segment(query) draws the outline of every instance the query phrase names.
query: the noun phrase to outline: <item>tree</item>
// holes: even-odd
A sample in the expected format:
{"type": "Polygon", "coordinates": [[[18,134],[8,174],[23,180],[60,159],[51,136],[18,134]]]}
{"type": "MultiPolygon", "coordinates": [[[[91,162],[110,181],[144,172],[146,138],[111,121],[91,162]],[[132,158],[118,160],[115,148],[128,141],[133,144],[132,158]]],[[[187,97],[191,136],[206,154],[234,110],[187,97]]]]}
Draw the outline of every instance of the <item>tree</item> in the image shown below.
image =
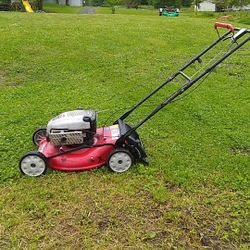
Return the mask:
{"type": "Polygon", "coordinates": [[[230,6],[231,8],[230,1],[232,0],[213,0],[213,2],[216,6],[216,8],[218,11],[229,8],[230,6]]]}
{"type": "Polygon", "coordinates": [[[182,5],[182,0],[153,0],[152,2],[154,7],[157,8],[163,7],[166,6],[172,7],[176,7],[180,8],[182,5]]]}
{"type": "Polygon", "coordinates": [[[231,6],[234,6],[242,8],[243,7],[248,5],[249,3],[250,5],[250,0],[231,0],[230,2],[231,6]]]}
{"type": "Polygon", "coordinates": [[[195,11],[197,14],[198,8],[200,8],[200,4],[204,1],[202,0],[194,0],[193,3],[193,4],[195,7],[195,11]]]}
{"type": "Polygon", "coordinates": [[[241,7],[247,6],[250,2],[250,0],[214,0],[213,3],[217,5],[215,6],[219,9],[226,9],[234,7],[232,6],[243,8],[241,7]]]}
{"type": "Polygon", "coordinates": [[[123,2],[126,6],[128,8],[139,8],[137,7],[141,4],[141,0],[124,0],[123,2]]]}
{"type": "Polygon", "coordinates": [[[112,14],[115,14],[115,7],[116,5],[120,5],[121,4],[121,0],[106,0],[107,3],[111,6],[112,14]]]}
{"type": "Polygon", "coordinates": [[[39,10],[43,10],[43,0],[38,0],[38,8],[39,10]]]}
{"type": "Polygon", "coordinates": [[[192,0],[183,0],[182,2],[182,6],[186,7],[190,7],[192,4],[192,0]]]}

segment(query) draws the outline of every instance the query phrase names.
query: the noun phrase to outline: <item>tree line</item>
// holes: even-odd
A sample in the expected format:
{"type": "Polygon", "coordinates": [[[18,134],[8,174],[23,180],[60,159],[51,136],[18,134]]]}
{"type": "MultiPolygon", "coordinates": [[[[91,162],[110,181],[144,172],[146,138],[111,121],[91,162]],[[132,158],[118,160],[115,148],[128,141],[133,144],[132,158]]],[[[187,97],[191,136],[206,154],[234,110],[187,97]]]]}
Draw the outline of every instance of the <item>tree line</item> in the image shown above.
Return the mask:
{"type": "MultiPolygon", "coordinates": [[[[127,7],[128,8],[139,8],[139,6],[144,5],[150,5],[155,7],[156,8],[167,6],[172,7],[178,8],[185,7],[190,7],[193,5],[199,6],[202,2],[207,0],[87,0],[86,0],[84,4],[91,6],[110,6],[114,8],[114,6],[119,5],[123,5],[127,7]]],[[[208,0],[209,1],[215,4],[218,10],[226,9],[230,9],[232,6],[241,7],[246,6],[250,4],[250,0],[208,0]]],[[[43,0],[30,0],[31,5],[32,4],[33,9],[42,9],[43,4],[43,0]]],[[[4,3],[7,4],[12,4],[15,8],[18,3],[21,7],[21,0],[14,1],[8,0],[0,0],[0,5],[4,3]]],[[[67,5],[69,4],[69,0],[65,0],[65,4],[67,5]]]]}
{"type": "Polygon", "coordinates": [[[101,6],[110,5],[111,2],[114,2],[114,4],[119,5],[123,5],[129,8],[137,8],[142,5],[150,5],[156,7],[154,8],[158,8],[164,6],[168,6],[179,7],[183,6],[185,7],[189,7],[192,5],[192,1],[194,0],[87,0],[86,3],[88,5],[97,6],[101,6]]]}
{"type": "MultiPolygon", "coordinates": [[[[129,8],[137,8],[141,5],[150,5],[155,7],[156,8],[167,6],[178,7],[178,8],[185,7],[192,7],[190,6],[195,5],[200,6],[198,5],[206,0],[87,0],[85,4],[95,6],[116,5],[124,5],[129,8]]],[[[246,6],[250,4],[250,0],[207,0],[217,5],[215,6],[219,9],[228,9],[232,7],[232,6],[241,7],[246,6]]]]}

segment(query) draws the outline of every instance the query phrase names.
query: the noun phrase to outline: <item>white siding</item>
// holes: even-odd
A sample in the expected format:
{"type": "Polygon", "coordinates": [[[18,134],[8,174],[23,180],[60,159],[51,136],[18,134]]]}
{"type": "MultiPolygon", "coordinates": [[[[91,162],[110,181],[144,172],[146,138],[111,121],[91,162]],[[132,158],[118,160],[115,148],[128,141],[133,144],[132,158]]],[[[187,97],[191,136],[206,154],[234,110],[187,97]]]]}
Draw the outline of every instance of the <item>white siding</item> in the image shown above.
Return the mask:
{"type": "Polygon", "coordinates": [[[56,4],[56,0],[45,0],[44,3],[55,4],[56,4]]]}
{"type": "Polygon", "coordinates": [[[197,6],[195,6],[195,9],[199,11],[215,11],[216,8],[215,4],[212,3],[208,1],[205,1],[199,4],[201,5],[197,8],[197,6]]]}
{"type": "Polygon", "coordinates": [[[70,0],[69,5],[72,6],[82,6],[82,0],[70,0]]]}
{"type": "MultiPolygon", "coordinates": [[[[57,0],[44,0],[44,3],[55,4],[57,3],[57,0]]],[[[58,0],[58,3],[62,5],[65,5],[66,3],[66,1],[64,0],[58,0]]]]}
{"type": "MultiPolygon", "coordinates": [[[[69,0],[69,5],[72,6],[82,6],[82,0],[69,0]]],[[[44,0],[45,3],[49,3],[56,4],[57,2],[57,0],[44,0]]],[[[66,4],[66,0],[58,0],[59,4],[64,5],[66,4]]]]}

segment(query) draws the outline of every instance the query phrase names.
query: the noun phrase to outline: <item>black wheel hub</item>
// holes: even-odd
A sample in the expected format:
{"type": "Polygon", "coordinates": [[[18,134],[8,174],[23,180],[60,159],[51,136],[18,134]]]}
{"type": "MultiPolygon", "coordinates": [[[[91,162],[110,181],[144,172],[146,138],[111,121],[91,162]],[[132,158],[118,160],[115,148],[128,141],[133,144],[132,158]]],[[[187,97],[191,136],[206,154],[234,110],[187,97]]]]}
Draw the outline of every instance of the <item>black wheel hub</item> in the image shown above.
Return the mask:
{"type": "Polygon", "coordinates": [[[36,164],[32,163],[30,166],[33,168],[37,167],[36,166],[36,164]]]}

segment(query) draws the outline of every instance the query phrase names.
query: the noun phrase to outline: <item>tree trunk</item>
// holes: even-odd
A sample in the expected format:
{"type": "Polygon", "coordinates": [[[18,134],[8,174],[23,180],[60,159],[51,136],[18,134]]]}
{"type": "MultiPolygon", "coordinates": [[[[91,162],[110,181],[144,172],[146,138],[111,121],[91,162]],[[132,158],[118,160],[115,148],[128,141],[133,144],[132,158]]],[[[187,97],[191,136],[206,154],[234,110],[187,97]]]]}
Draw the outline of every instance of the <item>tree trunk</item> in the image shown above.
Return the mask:
{"type": "Polygon", "coordinates": [[[38,3],[38,8],[39,10],[43,10],[43,0],[39,0],[38,3]]]}

